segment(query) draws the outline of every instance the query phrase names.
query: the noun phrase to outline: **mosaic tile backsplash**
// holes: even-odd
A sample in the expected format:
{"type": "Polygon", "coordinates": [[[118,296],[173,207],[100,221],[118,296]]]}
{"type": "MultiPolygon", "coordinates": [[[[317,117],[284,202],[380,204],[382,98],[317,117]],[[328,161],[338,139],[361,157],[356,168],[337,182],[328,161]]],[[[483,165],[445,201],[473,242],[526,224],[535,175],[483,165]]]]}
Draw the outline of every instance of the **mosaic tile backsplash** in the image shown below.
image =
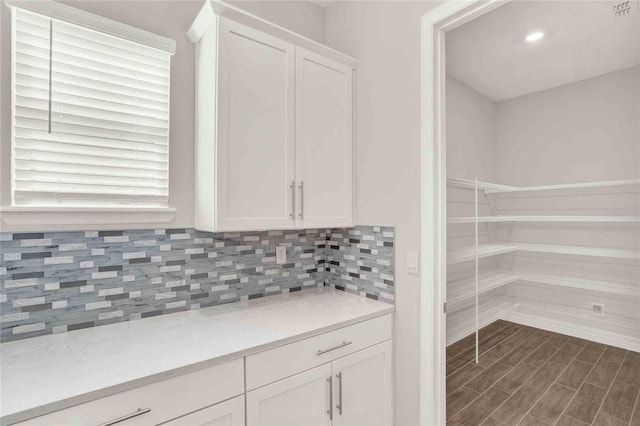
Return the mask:
{"type": "Polygon", "coordinates": [[[211,233],[187,229],[27,233],[0,233],[0,312],[1,342],[47,334],[65,332],[84,328],[284,293],[325,285],[390,303],[394,302],[394,231],[392,227],[359,226],[351,229],[332,229],[230,233],[211,233]],[[276,265],[275,248],[279,245],[287,245],[287,264],[276,265]]]}
{"type": "Polygon", "coordinates": [[[332,229],[327,231],[326,269],[325,282],[341,290],[364,295],[374,299],[394,303],[394,233],[393,228],[385,227],[358,227],[354,229],[332,229]]]}

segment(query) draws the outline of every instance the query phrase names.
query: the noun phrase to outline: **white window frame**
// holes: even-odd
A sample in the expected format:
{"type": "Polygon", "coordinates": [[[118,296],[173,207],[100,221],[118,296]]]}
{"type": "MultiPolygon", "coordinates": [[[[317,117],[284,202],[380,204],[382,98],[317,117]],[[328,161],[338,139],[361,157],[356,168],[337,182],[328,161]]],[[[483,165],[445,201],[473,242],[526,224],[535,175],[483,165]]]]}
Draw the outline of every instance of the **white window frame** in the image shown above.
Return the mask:
{"type": "MultiPolygon", "coordinates": [[[[3,225],[15,229],[52,229],[46,227],[55,225],[57,229],[83,229],[89,226],[129,225],[133,226],[143,224],[148,225],[172,222],[177,210],[173,207],[120,207],[20,206],[12,205],[0,207],[0,215],[3,225]]],[[[25,2],[18,0],[4,0],[7,6],[14,7],[84,27],[131,41],[147,45],[174,54],[176,46],[175,41],[165,37],[94,14],[53,1],[25,2]]],[[[11,141],[12,146],[10,158],[3,160],[5,166],[10,166],[9,161],[13,162],[13,149],[14,143],[12,130],[11,141]]],[[[11,199],[13,204],[13,166],[10,181],[5,185],[11,192],[11,199]]],[[[15,96],[11,93],[11,110],[15,110],[15,96]]],[[[11,62],[11,72],[14,73],[14,62],[12,57],[11,62]]]]}

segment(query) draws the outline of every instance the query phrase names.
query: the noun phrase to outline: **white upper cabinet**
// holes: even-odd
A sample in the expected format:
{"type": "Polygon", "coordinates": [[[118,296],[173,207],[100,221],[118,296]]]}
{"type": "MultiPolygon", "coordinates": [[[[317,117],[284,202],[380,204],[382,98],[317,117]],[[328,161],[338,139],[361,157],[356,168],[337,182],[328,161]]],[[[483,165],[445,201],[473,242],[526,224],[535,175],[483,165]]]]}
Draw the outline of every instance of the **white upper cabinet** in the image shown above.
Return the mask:
{"type": "Polygon", "coordinates": [[[217,229],[222,230],[238,230],[288,228],[294,225],[292,191],[291,186],[294,180],[294,133],[295,47],[288,43],[228,20],[220,20],[218,51],[218,109],[217,162],[218,172],[214,183],[218,189],[217,204],[217,229]]]}
{"type": "MultiPolygon", "coordinates": [[[[320,45],[310,44],[327,55],[298,46],[298,42],[308,47],[309,40],[275,26],[267,33],[216,15],[229,10],[214,10],[211,3],[206,3],[187,34],[197,44],[196,161],[196,229],[210,231],[234,231],[352,226],[353,182],[353,134],[353,59],[320,45]]],[[[263,31],[271,28],[269,23],[255,22],[263,31]]]]}
{"type": "Polygon", "coordinates": [[[296,225],[307,228],[333,226],[352,226],[352,152],[353,148],[352,139],[352,69],[348,67],[301,48],[296,48],[296,178],[299,190],[298,213],[296,220],[296,225]]]}

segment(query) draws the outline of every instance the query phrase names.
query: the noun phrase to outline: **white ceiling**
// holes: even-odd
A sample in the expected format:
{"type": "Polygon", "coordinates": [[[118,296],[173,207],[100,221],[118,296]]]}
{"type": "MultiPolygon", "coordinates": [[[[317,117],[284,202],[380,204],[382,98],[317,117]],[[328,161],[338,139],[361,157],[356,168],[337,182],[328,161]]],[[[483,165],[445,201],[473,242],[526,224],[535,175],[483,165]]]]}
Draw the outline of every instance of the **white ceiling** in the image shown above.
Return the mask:
{"type": "Polygon", "coordinates": [[[631,1],[631,11],[627,16],[615,17],[613,7],[618,1],[512,1],[446,34],[446,50],[447,73],[496,102],[512,98],[631,67],[640,63],[640,15],[638,11],[639,1],[631,1]],[[535,30],[545,31],[545,38],[535,43],[525,43],[525,36],[535,30]]]}

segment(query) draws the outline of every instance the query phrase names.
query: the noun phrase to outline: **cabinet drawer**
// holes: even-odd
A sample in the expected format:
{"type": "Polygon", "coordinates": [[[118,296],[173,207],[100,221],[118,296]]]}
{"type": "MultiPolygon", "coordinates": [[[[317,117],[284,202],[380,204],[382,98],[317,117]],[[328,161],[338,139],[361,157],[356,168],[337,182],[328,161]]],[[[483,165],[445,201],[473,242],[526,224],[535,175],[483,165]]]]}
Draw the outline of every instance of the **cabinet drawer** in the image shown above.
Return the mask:
{"type": "Polygon", "coordinates": [[[243,393],[244,387],[243,363],[241,359],[193,372],[82,404],[19,423],[19,425],[104,425],[117,424],[117,426],[132,425],[151,425],[161,423],[243,393]]]}
{"type": "Polygon", "coordinates": [[[247,390],[251,390],[314,367],[331,361],[388,339],[392,338],[392,320],[391,315],[386,315],[336,330],[246,357],[246,376],[247,390]]]}

